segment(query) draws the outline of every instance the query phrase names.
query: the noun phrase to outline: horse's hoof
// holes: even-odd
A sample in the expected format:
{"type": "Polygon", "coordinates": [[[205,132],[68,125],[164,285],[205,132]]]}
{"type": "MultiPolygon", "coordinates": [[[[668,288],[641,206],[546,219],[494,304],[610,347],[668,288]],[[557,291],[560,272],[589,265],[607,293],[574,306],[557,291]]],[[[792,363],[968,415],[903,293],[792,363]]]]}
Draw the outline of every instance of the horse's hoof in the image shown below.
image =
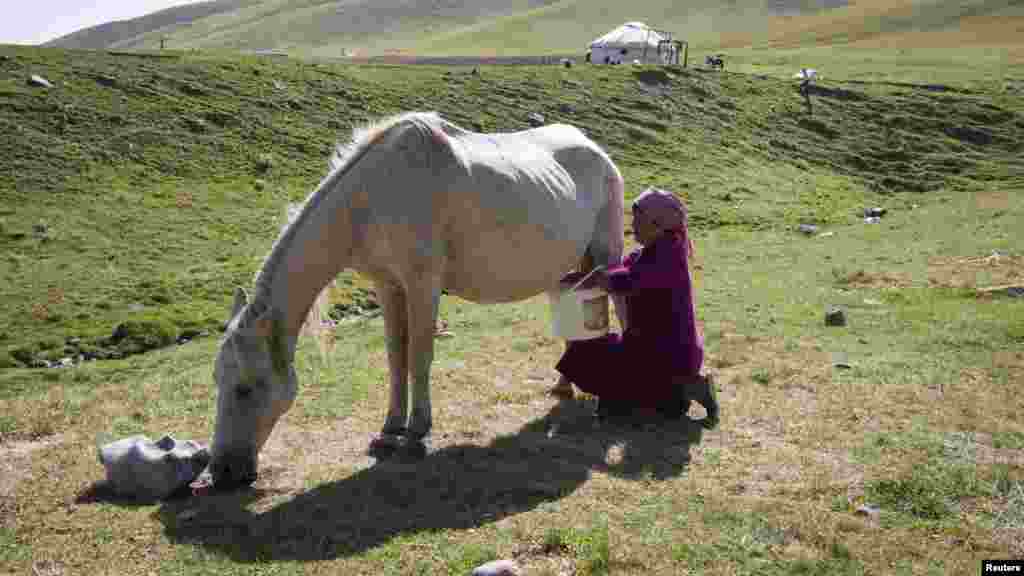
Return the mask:
{"type": "Polygon", "coordinates": [[[371,457],[382,458],[389,457],[403,449],[407,442],[405,437],[399,435],[383,433],[374,437],[370,442],[368,453],[371,457]]]}
{"type": "Polygon", "coordinates": [[[426,438],[410,438],[407,441],[403,454],[408,458],[417,460],[425,458],[429,451],[429,445],[426,438]]]}

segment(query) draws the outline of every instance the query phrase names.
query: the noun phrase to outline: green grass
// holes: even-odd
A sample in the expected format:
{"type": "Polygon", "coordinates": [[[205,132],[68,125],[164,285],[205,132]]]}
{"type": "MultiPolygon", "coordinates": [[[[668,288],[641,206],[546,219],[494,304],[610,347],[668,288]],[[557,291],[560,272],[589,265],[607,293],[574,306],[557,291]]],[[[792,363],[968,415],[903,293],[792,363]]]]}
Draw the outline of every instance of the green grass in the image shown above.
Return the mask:
{"type": "Polygon", "coordinates": [[[13,572],[463,574],[488,559],[515,557],[534,574],[665,574],[974,573],[979,558],[1019,556],[1024,470],[1018,464],[1024,441],[1017,384],[1024,375],[1024,300],[984,296],[983,288],[1020,282],[1024,217],[1020,154],[1023,105],[988,85],[982,68],[971,93],[926,91],[903,86],[825,82],[809,119],[791,82],[743,75],[626,67],[481,67],[479,76],[441,67],[347,66],[184,54],[160,60],[4,46],[0,53],[0,135],[0,244],[0,437],[0,501],[0,566],[13,572]],[[362,452],[387,408],[385,333],[366,280],[347,272],[331,288],[332,314],[344,318],[326,352],[304,339],[296,359],[301,393],[261,455],[262,478],[252,492],[137,506],[83,497],[101,474],[95,444],[135,433],[209,439],[214,419],[213,359],[234,286],[248,286],[277,233],[286,203],[301,200],[323,175],[331,144],[368,118],[412,108],[433,109],[469,129],[522,130],[529,111],[578,125],[607,147],[626,175],[630,199],[649,184],[675,190],[689,202],[696,253],[693,273],[709,368],[716,373],[723,410],[722,429],[699,435],[669,427],[594,428],[588,399],[562,406],[544,396],[563,345],[551,337],[545,299],[486,307],[445,296],[440,313],[455,337],[437,341],[433,377],[435,448],[423,462],[369,463],[362,452]],[[198,330],[210,333],[189,343],[61,369],[30,369],[25,364],[84,351],[119,351],[110,338],[119,325],[144,343],[198,330]],[[834,304],[846,309],[846,327],[825,326],[824,311],[834,304]],[[44,93],[23,84],[29,72],[58,82],[44,93]],[[881,506],[878,525],[853,513],[861,502],[881,506]],[[863,223],[865,206],[888,208],[881,223],[863,223]],[[819,235],[799,234],[799,223],[817,223],[819,235]],[[145,550],[145,562],[119,551],[145,550]]]}

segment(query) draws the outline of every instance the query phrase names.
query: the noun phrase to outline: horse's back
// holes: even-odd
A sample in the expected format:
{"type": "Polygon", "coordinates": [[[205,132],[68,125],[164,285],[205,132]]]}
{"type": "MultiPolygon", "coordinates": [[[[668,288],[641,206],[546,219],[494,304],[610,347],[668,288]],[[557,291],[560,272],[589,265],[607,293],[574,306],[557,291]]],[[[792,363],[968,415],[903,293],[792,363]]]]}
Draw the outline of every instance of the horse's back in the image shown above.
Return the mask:
{"type": "Polygon", "coordinates": [[[452,202],[445,203],[458,213],[447,230],[448,257],[445,285],[454,293],[476,301],[504,301],[521,299],[556,285],[559,277],[577,262],[590,239],[598,214],[607,202],[605,186],[607,156],[578,129],[567,125],[550,125],[516,133],[486,134],[446,131],[466,173],[461,185],[451,188],[452,202]]]}

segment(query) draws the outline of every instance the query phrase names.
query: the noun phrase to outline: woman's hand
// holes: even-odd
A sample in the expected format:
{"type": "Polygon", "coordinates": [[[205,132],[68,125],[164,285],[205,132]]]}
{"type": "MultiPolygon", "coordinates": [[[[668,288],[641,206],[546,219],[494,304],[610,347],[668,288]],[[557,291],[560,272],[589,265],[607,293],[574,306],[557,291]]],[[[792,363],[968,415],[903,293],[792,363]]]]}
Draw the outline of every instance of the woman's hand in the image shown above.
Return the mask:
{"type": "Polygon", "coordinates": [[[599,270],[595,271],[585,284],[585,287],[590,287],[597,286],[606,291],[609,289],[609,277],[607,272],[604,268],[599,270]]]}
{"type": "MultiPolygon", "coordinates": [[[[607,291],[609,282],[607,273],[605,269],[599,269],[588,276],[586,281],[579,285],[576,289],[589,289],[595,287],[599,287],[607,291]]],[[[584,273],[578,272],[574,272],[564,276],[561,280],[562,284],[574,285],[587,275],[584,273]]]]}

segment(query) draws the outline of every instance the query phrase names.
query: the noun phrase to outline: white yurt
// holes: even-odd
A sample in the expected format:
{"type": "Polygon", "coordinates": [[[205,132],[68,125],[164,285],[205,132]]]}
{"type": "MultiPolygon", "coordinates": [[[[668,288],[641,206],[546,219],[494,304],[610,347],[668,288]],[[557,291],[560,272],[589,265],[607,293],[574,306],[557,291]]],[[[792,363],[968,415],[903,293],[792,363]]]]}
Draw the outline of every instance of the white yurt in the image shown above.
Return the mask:
{"type": "Polygon", "coordinates": [[[590,43],[590,63],[603,64],[631,63],[635,61],[653,64],[664,64],[674,61],[674,54],[675,48],[670,44],[658,44],[663,40],[670,40],[660,33],[641,22],[628,22],[618,27],[590,43]],[[662,47],[659,54],[659,45],[662,47]]]}

